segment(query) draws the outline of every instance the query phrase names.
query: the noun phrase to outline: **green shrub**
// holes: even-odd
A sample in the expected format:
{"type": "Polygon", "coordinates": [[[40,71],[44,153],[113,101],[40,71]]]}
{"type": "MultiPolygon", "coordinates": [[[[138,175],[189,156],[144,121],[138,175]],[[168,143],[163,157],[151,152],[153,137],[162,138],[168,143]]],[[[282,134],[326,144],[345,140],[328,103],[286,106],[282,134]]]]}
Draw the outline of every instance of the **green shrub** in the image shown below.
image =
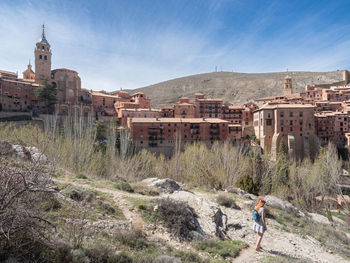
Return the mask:
{"type": "Polygon", "coordinates": [[[126,231],[117,233],[114,237],[115,239],[128,248],[134,250],[143,250],[150,247],[154,247],[151,243],[147,241],[145,234],[141,231],[139,230],[135,230],[137,231],[126,231]]]}
{"type": "Polygon", "coordinates": [[[115,261],[113,262],[120,263],[133,263],[133,259],[124,251],[120,253],[115,257],[115,261]]]}
{"type": "Polygon", "coordinates": [[[88,179],[87,176],[81,173],[80,173],[75,176],[79,179],[88,179]]]}
{"type": "Polygon", "coordinates": [[[219,194],[216,199],[217,203],[222,206],[224,206],[228,208],[240,209],[240,208],[236,203],[232,196],[231,196],[227,194],[219,194]]]}
{"type": "Polygon", "coordinates": [[[114,184],[114,188],[119,189],[117,190],[125,191],[131,193],[135,192],[134,191],[134,190],[128,182],[120,181],[116,181],[114,184]]]}
{"type": "Polygon", "coordinates": [[[55,211],[61,208],[62,206],[61,204],[56,197],[52,196],[50,199],[42,203],[42,208],[46,211],[53,211],[51,210],[55,211]]]}
{"type": "Polygon", "coordinates": [[[248,174],[246,174],[239,178],[237,182],[236,181],[236,186],[249,193],[256,195],[258,195],[259,190],[256,184],[254,184],[253,177],[248,174]]]}
{"type": "Polygon", "coordinates": [[[196,244],[196,249],[204,251],[208,253],[212,256],[220,256],[224,258],[231,257],[233,258],[238,256],[241,250],[249,246],[245,243],[241,241],[228,241],[230,240],[223,241],[209,240],[205,240],[196,244]]]}
{"type": "Polygon", "coordinates": [[[205,263],[209,261],[203,259],[199,256],[193,252],[191,252],[178,250],[173,254],[177,257],[180,258],[183,263],[205,263]]]}

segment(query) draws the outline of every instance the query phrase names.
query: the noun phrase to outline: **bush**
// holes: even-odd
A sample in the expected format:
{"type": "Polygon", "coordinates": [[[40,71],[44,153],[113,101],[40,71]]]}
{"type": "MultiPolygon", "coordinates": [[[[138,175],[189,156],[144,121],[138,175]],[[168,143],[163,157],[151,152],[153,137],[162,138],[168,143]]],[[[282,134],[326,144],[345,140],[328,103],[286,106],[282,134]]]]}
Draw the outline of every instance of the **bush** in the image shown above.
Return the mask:
{"type": "Polygon", "coordinates": [[[117,190],[125,191],[131,193],[135,192],[134,191],[134,190],[128,182],[120,181],[116,181],[114,184],[114,188],[119,189],[117,190]]]}
{"type": "Polygon", "coordinates": [[[231,257],[233,258],[238,256],[241,250],[249,246],[245,243],[241,241],[223,241],[209,240],[205,240],[196,244],[196,248],[199,250],[205,251],[207,252],[213,256],[220,256],[224,258],[231,257]]]}
{"type": "Polygon", "coordinates": [[[156,257],[154,261],[154,263],[181,263],[183,262],[179,259],[178,258],[166,255],[162,255],[157,257],[156,257]]]}
{"type": "Polygon", "coordinates": [[[21,261],[25,259],[29,261],[40,260],[44,251],[50,246],[47,241],[53,226],[47,221],[42,204],[51,201],[53,190],[53,184],[49,175],[45,173],[44,167],[19,161],[9,160],[0,157],[0,220],[1,224],[0,247],[0,261],[2,262],[9,257],[14,256],[21,261]]]}
{"type": "Polygon", "coordinates": [[[259,190],[257,186],[258,185],[255,185],[252,177],[248,174],[246,174],[239,178],[237,182],[236,181],[236,186],[247,192],[252,194],[257,195],[259,194],[259,190]]]}
{"type": "Polygon", "coordinates": [[[172,235],[180,239],[180,241],[187,240],[191,240],[191,232],[193,231],[202,233],[200,226],[197,220],[197,215],[192,207],[190,207],[187,203],[167,198],[168,199],[160,199],[158,203],[157,213],[158,217],[163,223],[170,231],[172,235]]]}
{"type": "Polygon", "coordinates": [[[80,173],[75,176],[79,179],[88,179],[87,176],[81,173],[80,173]]]}
{"type": "Polygon", "coordinates": [[[240,208],[236,203],[234,199],[230,196],[226,194],[219,194],[216,199],[217,203],[222,206],[224,206],[228,208],[240,209],[240,208]]]}
{"type": "Polygon", "coordinates": [[[177,250],[174,254],[176,257],[181,259],[183,263],[206,263],[210,262],[208,260],[204,260],[196,254],[192,252],[177,250]]]}
{"type": "Polygon", "coordinates": [[[55,211],[61,208],[62,206],[60,202],[59,203],[58,199],[52,196],[50,199],[42,203],[42,208],[46,211],[51,211],[51,210],[55,211]]]}
{"type": "Polygon", "coordinates": [[[69,185],[61,191],[63,194],[72,199],[76,201],[85,201],[83,200],[91,201],[93,194],[78,188],[69,185]]]}
{"type": "Polygon", "coordinates": [[[145,235],[142,231],[138,230],[134,231],[126,231],[118,233],[114,236],[114,239],[118,241],[125,246],[133,250],[142,250],[154,246],[148,242],[145,235]]]}
{"type": "Polygon", "coordinates": [[[115,247],[111,247],[111,246],[104,243],[100,240],[92,243],[88,244],[88,246],[84,248],[84,251],[86,255],[91,260],[88,262],[107,262],[105,263],[112,262],[121,262],[125,263],[132,262],[128,256],[124,253],[121,253],[117,255],[115,253],[115,247]]]}

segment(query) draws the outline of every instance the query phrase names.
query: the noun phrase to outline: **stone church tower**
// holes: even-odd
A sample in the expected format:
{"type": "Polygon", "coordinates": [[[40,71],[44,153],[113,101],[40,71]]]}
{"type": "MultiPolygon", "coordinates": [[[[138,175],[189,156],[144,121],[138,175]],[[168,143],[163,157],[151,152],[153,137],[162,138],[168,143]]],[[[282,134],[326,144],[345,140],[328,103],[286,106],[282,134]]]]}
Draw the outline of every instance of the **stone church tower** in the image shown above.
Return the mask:
{"type": "Polygon", "coordinates": [[[287,75],[284,80],[284,94],[283,94],[284,96],[293,94],[292,85],[292,81],[291,77],[290,77],[287,75]]]}
{"type": "Polygon", "coordinates": [[[34,52],[35,56],[35,81],[38,83],[45,79],[51,80],[51,58],[52,54],[50,49],[50,45],[46,39],[45,34],[45,28],[43,24],[42,34],[40,40],[36,43],[36,47],[34,52]]]}

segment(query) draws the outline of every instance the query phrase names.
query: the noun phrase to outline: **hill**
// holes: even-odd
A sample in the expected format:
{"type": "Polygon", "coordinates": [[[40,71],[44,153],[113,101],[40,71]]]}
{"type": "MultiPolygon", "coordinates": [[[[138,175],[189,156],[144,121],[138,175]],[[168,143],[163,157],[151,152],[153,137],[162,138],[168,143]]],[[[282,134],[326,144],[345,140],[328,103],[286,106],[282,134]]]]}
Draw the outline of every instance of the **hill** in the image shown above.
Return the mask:
{"type": "MultiPolygon", "coordinates": [[[[209,98],[219,98],[234,104],[242,104],[260,97],[274,96],[281,95],[283,90],[283,84],[284,78],[287,74],[286,72],[266,73],[244,73],[222,72],[209,73],[194,75],[175,79],[133,90],[136,92],[145,92],[151,99],[153,107],[169,106],[177,101],[179,97],[185,96],[193,99],[195,93],[200,92],[205,94],[209,98]]],[[[342,80],[342,70],[326,72],[287,72],[292,78],[294,91],[297,92],[304,90],[305,86],[309,84],[325,84],[337,82],[342,80]]]]}

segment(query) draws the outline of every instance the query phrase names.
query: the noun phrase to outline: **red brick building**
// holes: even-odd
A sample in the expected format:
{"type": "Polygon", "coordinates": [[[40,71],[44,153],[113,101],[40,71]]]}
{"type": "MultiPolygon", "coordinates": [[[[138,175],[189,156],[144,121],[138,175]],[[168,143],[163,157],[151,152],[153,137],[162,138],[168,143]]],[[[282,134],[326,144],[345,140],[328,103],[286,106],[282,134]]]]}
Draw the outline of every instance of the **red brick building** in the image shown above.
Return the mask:
{"type": "Polygon", "coordinates": [[[182,147],[187,143],[191,143],[197,141],[201,141],[211,145],[215,141],[224,141],[228,139],[228,122],[220,119],[190,118],[134,118],[132,119],[128,119],[127,127],[131,132],[134,143],[137,151],[144,149],[154,152],[161,153],[167,156],[171,155],[177,142],[182,147]]]}
{"type": "Polygon", "coordinates": [[[38,100],[36,99],[34,91],[39,85],[34,82],[33,80],[19,79],[17,74],[15,73],[4,71],[0,71],[0,102],[2,110],[7,111],[31,111],[39,108],[40,106],[38,100]]]}

